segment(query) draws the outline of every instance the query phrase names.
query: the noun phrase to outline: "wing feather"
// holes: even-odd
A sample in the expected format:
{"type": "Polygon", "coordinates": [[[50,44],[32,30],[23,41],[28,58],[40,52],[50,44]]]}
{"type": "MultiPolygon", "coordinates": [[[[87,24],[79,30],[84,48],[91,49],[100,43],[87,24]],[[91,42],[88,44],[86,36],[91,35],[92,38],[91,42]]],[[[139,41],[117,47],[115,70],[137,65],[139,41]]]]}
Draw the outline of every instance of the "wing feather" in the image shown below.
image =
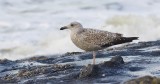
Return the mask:
{"type": "Polygon", "coordinates": [[[117,39],[121,38],[122,36],[122,34],[117,33],[113,33],[106,31],[97,30],[91,29],[85,29],[84,32],[83,31],[81,35],[83,35],[83,40],[88,43],[94,45],[102,46],[105,45],[109,45],[107,46],[111,45],[113,44],[111,43],[117,39]]]}

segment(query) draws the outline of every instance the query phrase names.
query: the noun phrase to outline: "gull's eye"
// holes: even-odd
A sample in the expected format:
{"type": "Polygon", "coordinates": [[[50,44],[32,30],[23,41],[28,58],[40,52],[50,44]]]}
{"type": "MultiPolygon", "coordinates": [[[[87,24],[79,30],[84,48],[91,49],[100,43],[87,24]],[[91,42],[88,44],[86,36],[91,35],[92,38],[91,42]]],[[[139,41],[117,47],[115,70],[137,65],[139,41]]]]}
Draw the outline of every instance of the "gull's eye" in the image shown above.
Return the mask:
{"type": "Polygon", "coordinates": [[[75,24],[71,24],[72,28],[74,25],[75,24]]]}

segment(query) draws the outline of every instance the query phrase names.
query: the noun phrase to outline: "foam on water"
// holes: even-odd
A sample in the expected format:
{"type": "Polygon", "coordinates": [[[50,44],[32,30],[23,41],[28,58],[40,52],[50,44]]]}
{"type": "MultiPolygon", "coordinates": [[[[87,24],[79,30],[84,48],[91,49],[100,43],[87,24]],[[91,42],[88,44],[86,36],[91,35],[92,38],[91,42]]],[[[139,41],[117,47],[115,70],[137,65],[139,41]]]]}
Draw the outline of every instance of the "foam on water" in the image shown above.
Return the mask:
{"type": "Polygon", "coordinates": [[[126,16],[115,16],[111,18],[109,18],[106,22],[106,30],[114,32],[119,32],[124,34],[124,36],[136,36],[140,37],[139,40],[142,41],[151,41],[155,40],[160,39],[160,33],[159,35],[160,27],[160,18],[155,16],[149,16],[133,15],[126,15],[128,16],[124,15],[126,16]]]}
{"type": "Polygon", "coordinates": [[[159,10],[160,2],[153,0],[142,0],[139,2],[135,2],[135,0],[110,0],[106,1],[106,0],[99,1],[85,0],[86,1],[78,0],[44,0],[46,1],[40,0],[0,0],[0,10],[1,8],[0,15],[3,17],[0,17],[0,59],[5,58],[14,60],[29,57],[35,55],[61,54],[67,52],[82,51],[73,44],[70,39],[69,35],[69,31],[60,31],[59,28],[73,21],[78,21],[82,23],[86,27],[93,27],[97,29],[107,30],[109,31],[122,33],[126,36],[136,36],[140,37],[140,41],[145,41],[156,40],[160,38],[160,33],[159,35],[160,27],[159,10]]]}

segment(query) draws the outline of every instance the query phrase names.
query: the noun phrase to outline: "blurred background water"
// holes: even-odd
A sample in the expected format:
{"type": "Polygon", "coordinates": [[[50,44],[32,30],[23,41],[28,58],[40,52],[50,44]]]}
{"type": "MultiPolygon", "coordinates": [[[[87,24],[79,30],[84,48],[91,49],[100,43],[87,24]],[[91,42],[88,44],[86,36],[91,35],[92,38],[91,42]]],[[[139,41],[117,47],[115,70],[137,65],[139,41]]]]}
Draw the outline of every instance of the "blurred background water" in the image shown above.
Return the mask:
{"type": "Polygon", "coordinates": [[[24,58],[36,55],[62,54],[66,52],[82,51],[73,44],[70,39],[69,35],[69,31],[59,31],[60,27],[68,24],[73,21],[78,21],[83,24],[84,27],[87,27],[99,29],[122,33],[126,36],[136,36],[140,37],[140,41],[151,41],[160,39],[160,10],[159,12],[160,6],[160,0],[141,0],[137,1],[133,0],[0,0],[0,55],[0,59],[5,58],[13,60],[24,58]]]}

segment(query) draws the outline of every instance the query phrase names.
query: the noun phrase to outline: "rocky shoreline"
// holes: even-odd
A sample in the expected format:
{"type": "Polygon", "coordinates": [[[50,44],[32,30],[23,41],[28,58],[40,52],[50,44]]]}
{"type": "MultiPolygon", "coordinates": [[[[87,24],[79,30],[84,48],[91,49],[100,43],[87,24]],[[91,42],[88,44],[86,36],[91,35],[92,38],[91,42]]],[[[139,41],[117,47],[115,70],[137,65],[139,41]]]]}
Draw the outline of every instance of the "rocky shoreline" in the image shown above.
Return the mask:
{"type": "Polygon", "coordinates": [[[153,46],[160,49],[159,43],[160,45],[160,41],[153,41],[151,42],[143,42],[125,45],[120,47],[112,48],[101,51],[97,54],[97,59],[104,60],[99,62],[95,65],[89,64],[88,61],[91,63],[92,57],[91,53],[89,52],[84,53],[80,52],[67,53],[63,55],[49,56],[35,56],[33,57],[20,60],[13,61],[5,59],[1,60],[0,61],[0,83],[3,84],[9,83],[18,84],[16,83],[23,84],[67,84],[85,84],[100,83],[121,84],[160,84],[160,69],[158,64],[160,63],[159,58],[160,60],[160,50],[156,51],[153,50],[153,46]]]}

